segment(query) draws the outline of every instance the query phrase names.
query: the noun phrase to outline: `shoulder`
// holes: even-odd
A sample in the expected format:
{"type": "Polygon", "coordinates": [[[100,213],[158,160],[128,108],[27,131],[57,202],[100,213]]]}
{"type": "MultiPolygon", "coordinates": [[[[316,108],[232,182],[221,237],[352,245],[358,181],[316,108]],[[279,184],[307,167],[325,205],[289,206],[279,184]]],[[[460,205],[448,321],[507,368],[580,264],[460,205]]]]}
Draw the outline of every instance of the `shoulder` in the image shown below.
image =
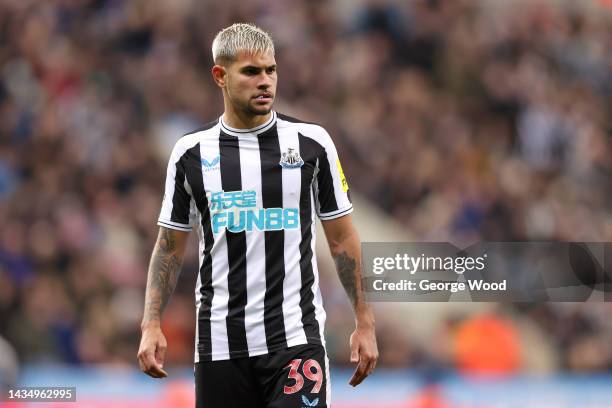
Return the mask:
{"type": "Polygon", "coordinates": [[[203,136],[210,133],[211,134],[215,133],[215,128],[219,126],[219,118],[207,123],[201,127],[185,134],[183,136],[179,141],[183,139],[187,139],[188,140],[203,136]]]}
{"type": "Polygon", "coordinates": [[[219,124],[219,120],[217,119],[210,122],[197,129],[192,131],[185,134],[176,142],[173,150],[174,154],[182,155],[183,153],[197,145],[202,139],[209,136],[213,136],[218,137],[218,132],[215,131],[219,124]]]}
{"type": "Polygon", "coordinates": [[[325,128],[319,124],[305,121],[286,115],[277,112],[277,123],[279,128],[296,128],[301,135],[313,140],[323,146],[333,145],[332,138],[325,128]]]}

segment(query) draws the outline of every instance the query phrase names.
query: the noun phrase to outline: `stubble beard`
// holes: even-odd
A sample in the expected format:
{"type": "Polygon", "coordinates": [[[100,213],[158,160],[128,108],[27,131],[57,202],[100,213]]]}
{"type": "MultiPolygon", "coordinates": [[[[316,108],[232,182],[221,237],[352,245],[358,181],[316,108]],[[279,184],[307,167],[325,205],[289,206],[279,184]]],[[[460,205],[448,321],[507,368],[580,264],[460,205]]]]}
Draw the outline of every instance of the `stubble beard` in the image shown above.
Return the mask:
{"type": "Polygon", "coordinates": [[[236,111],[239,111],[252,116],[264,116],[270,113],[272,110],[275,100],[274,98],[271,104],[267,107],[262,107],[258,108],[253,105],[252,98],[245,101],[242,101],[237,98],[233,98],[231,94],[228,91],[227,95],[230,102],[233,106],[236,111]]]}
{"type": "Polygon", "coordinates": [[[269,107],[264,108],[264,107],[259,108],[259,109],[251,105],[250,101],[245,104],[241,106],[236,107],[244,112],[254,116],[263,116],[268,114],[272,111],[273,102],[271,103],[269,107]]]}

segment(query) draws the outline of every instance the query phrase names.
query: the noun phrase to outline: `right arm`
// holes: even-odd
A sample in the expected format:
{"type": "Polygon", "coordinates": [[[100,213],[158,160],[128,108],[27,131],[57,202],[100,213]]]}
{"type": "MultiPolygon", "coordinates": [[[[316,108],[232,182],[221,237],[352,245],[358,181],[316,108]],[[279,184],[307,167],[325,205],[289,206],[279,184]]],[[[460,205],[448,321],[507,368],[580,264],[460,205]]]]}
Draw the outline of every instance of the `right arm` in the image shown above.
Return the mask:
{"type": "Polygon", "coordinates": [[[168,374],[162,369],[167,345],[166,340],[161,330],[161,316],[176,286],[189,233],[167,228],[161,226],[149,265],[145,299],[144,315],[141,325],[142,335],[138,355],[139,364],[142,371],[154,378],[165,378],[168,374]]]}

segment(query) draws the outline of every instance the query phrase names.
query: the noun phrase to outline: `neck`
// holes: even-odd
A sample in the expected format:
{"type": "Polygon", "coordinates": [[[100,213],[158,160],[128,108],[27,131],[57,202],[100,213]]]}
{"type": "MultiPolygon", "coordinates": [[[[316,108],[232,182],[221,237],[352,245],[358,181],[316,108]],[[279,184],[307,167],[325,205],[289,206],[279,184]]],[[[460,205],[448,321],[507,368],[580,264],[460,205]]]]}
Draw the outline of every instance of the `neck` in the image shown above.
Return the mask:
{"type": "Polygon", "coordinates": [[[271,111],[264,115],[255,115],[247,112],[235,110],[233,106],[227,106],[230,104],[226,104],[224,113],[223,118],[224,122],[229,126],[233,128],[240,129],[250,129],[259,126],[263,124],[269,120],[271,116],[271,111]]]}

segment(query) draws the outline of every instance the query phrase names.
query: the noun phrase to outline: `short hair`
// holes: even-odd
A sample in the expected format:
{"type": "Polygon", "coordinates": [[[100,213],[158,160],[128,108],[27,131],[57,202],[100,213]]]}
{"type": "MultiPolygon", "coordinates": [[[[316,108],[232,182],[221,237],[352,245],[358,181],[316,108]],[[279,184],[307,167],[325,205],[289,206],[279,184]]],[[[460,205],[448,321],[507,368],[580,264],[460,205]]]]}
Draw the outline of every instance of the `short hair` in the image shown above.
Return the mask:
{"type": "Polygon", "coordinates": [[[212,49],[213,59],[215,63],[230,62],[234,61],[239,51],[246,51],[252,53],[264,53],[271,52],[274,56],[274,44],[272,38],[267,32],[252,24],[246,23],[236,23],[221,30],[215,37],[212,44],[212,49]]]}

